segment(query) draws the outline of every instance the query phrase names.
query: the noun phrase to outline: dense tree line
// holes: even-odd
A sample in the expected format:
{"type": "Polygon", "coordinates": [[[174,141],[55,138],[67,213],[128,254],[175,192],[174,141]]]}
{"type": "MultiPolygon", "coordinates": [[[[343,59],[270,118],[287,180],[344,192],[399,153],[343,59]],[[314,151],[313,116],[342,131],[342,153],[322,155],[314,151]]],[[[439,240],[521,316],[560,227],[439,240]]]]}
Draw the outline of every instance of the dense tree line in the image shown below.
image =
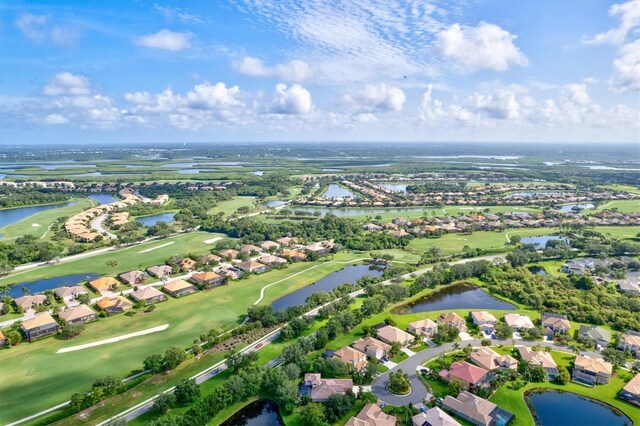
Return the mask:
{"type": "Polygon", "coordinates": [[[5,186],[0,186],[0,209],[47,204],[62,203],[68,201],[70,198],[68,194],[61,192],[56,192],[46,189],[31,189],[33,188],[18,189],[5,186]]]}
{"type": "Polygon", "coordinates": [[[0,243],[0,273],[7,273],[11,271],[14,266],[26,263],[45,261],[49,261],[60,255],[63,251],[63,247],[59,244],[48,241],[44,241],[31,234],[27,234],[14,240],[14,242],[6,243],[0,243]]]}

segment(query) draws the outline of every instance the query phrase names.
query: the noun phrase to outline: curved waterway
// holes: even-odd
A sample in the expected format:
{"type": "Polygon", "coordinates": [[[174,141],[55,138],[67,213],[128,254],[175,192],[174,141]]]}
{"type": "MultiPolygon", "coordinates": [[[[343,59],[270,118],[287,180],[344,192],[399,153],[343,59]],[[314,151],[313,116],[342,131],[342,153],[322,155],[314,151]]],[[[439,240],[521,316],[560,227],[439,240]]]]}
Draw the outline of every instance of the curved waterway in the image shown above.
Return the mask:
{"type": "Polygon", "coordinates": [[[99,274],[89,273],[82,274],[75,274],[55,277],[27,282],[21,282],[11,285],[9,292],[9,296],[16,298],[24,295],[25,294],[34,294],[41,293],[47,290],[51,290],[60,287],[78,285],[82,282],[92,280],[98,278],[99,274]]]}
{"type": "Polygon", "coordinates": [[[268,400],[257,400],[243,408],[220,425],[222,426],[284,426],[277,404],[268,400]]]}
{"type": "Polygon", "coordinates": [[[11,208],[0,210],[0,228],[16,223],[42,211],[60,208],[73,205],[77,201],[72,201],[64,203],[47,205],[11,208]]]}

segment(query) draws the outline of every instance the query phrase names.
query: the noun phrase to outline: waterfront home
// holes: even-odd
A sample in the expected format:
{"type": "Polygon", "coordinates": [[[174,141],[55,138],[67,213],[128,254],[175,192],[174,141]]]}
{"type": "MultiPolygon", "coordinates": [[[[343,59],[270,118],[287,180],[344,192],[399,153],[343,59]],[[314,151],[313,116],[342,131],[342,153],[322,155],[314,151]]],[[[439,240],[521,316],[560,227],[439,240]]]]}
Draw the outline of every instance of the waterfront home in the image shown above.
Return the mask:
{"type": "Polygon", "coordinates": [[[52,316],[48,313],[41,313],[30,319],[23,321],[20,327],[23,334],[27,340],[32,341],[38,338],[58,333],[58,324],[52,316]]]}
{"type": "Polygon", "coordinates": [[[94,280],[89,281],[89,286],[98,293],[107,292],[114,290],[120,285],[119,281],[112,277],[102,277],[94,280]]]}
{"type": "Polygon", "coordinates": [[[442,408],[446,411],[450,412],[475,425],[480,426],[506,426],[512,419],[514,415],[491,402],[463,390],[456,398],[450,396],[446,396],[442,404],[442,408]]]}
{"type": "Polygon", "coordinates": [[[287,263],[287,260],[281,257],[272,255],[264,255],[257,259],[259,260],[257,261],[265,265],[272,266],[279,266],[287,263]]]}
{"type": "Polygon", "coordinates": [[[200,272],[192,275],[189,280],[190,281],[195,284],[206,288],[210,288],[224,284],[224,277],[216,273],[212,272],[200,272]]]}
{"type": "Polygon", "coordinates": [[[620,336],[617,347],[620,350],[626,351],[630,352],[636,356],[640,356],[640,333],[635,331],[629,330],[620,336]]]}
{"type": "Polygon", "coordinates": [[[405,346],[411,343],[415,340],[415,336],[412,335],[394,326],[387,325],[382,327],[377,330],[377,337],[384,342],[391,344],[394,342],[398,342],[400,345],[405,346]]]}
{"type": "Polygon", "coordinates": [[[460,426],[461,424],[439,407],[433,407],[412,417],[412,426],[460,426]]]}
{"type": "Polygon", "coordinates": [[[111,298],[105,297],[99,300],[96,305],[108,315],[118,314],[128,310],[133,307],[132,303],[127,299],[122,296],[118,296],[111,298]]]}
{"type": "Polygon", "coordinates": [[[88,294],[88,291],[84,287],[76,285],[77,286],[65,286],[54,289],[54,294],[60,299],[69,301],[70,300],[77,299],[77,297],[81,295],[88,294]]]}
{"type": "Polygon", "coordinates": [[[260,251],[260,247],[254,245],[248,244],[244,244],[239,247],[239,251],[243,253],[250,254],[248,255],[259,253],[260,251]]]}
{"type": "Polygon", "coordinates": [[[178,279],[167,283],[163,288],[164,291],[177,298],[193,293],[197,292],[197,288],[182,279],[178,279]]]}
{"type": "Polygon", "coordinates": [[[335,351],[334,352],[331,358],[338,360],[344,363],[349,365],[352,371],[359,371],[363,369],[368,363],[367,359],[366,354],[349,346],[346,346],[342,348],[335,351]]]}
{"type": "Polygon", "coordinates": [[[633,379],[628,382],[619,393],[619,397],[624,400],[630,403],[640,406],[640,373],[635,375],[633,379]]]}
{"type": "Polygon", "coordinates": [[[602,348],[608,347],[611,339],[611,333],[608,331],[600,327],[583,325],[579,327],[578,336],[589,338],[602,348]]]}
{"type": "Polygon", "coordinates": [[[566,315],[550,313],[543,312],[541,318],[541,323],[542,327],[546,329],[546,334],[551,337],[556,333],[561,334],[566,334],[570,330],[571,326],[570,322],[566,315]]]}
{"type": "Polygon", "coordinates": [[[574,367],[572,371],[572,380],[590,385],[603,384],[609,383],[613,370],[613,365],[601,359],[581,355],[577,355],[574,361],[574,367]]]}
{"type": "Polygon", "coordinates": [[[36,295],[28,295],[22,296],[17,298],[13,301],[15,305],[20,307],[24,311],[31,309],[35,309],[39,305],[44,304],[47,300],[47,296],[42,294],[38,294],[36,295]]]}
{"type": "Polygon", "coordinates": [[[532,321],[528,316],[521,314],[504,314],[504,320],[507,325],[511,327],[515,330],[520,331],[526,329],[531,329],[536,328],[532,321]]]}
{"type": "Polygon", "coordinates": [[[280,244],[276,242],[272,241],[262,241],[264,242],[260,243],[260,248],[265,251],[267,251],[276,250],[280,248],[280,244]]]}
{"type": "Polygon", "coordinates": [[[460,384],[460,389],[465,390],[472,390],[482,388],[490,385],[489,381],[492,376],[489,374],[489,370],[476,366],[465,361],[461,362],[453,362],[451,365],[449,370],[444,369],[439,372],[440,378],[448,383],[457,382],[460,384]]]}
{"type": "Polygon", "coordinates": [[[280,254],[281,257],[290,259],[292,261],[302,261],[306,259],[306,254],[296,250],[283,250],[280,254]]]}
{"type": "Polygon", "coordinates": [[[143,282],[146,278],[146,274],[144,272],[137,270],[133,270],[135,271],[131,271],[121,274],[119,274],[118,277],[122,282],[131,286],[134,286],[143,282]]]}
{"type": "Polygon", "coordinates": [[[479,327],[482,332],[492,333],[497,323],[497,319],[490,313],[486,311],[474,311],[470,313],[473,323],[479,327]]]}
{"type": "Polygon", "coordinates": [[[236,259],[239,253],[237,250],[231,249],[223,249],[218,252],[219,256],[220,256],[225,259],[236,259]]]}
{"type": "Polygon", "coordinates": [[[151,304],[161,302],[167,300],[167,296],[155,288],[150,286],[146,286],[148,287],[141,288],[131,293],[130,296],[135,302],[142,301],[146,302],[147,304],[151,304]]]}
{"type": "Polygon", "coordinates": [[[353,390],[353,379],[334,379],[336,378],[325,379],[321,378],[321,374],[317,373],[306,373],[304,376],[304,384],[301,386],[300,391],[301,395],[308,395],[313,402],[317,402],[326,401],[331,395],[338,394],[344,395],[348,392],[353,390]]]}
{"type": "Polygon", "coordinates": [[[367,337],[363,338],[360,338],[354,342],[352,346],[357,350],[364,353],[368,356],[375,359],[380,360],[387,357],[391,349],[391,345],[388,344],[372,337],[367,337]]]}
{"type": "Polygon", "coordinates": [[[193,270],[197,263],[195,260],[188,258],[183,258],[176,264],[184,271],[189,271],[193,270]]]}
{"type": "Polygon", "coordinates": [[[345,426],[396,426],[397,420],[394,416],[384,413],[380,407],[375,404],[370,403],[365,405],[362,409],[356,416],[352,417],[346,422],[345,426]]]}
{"type": "Polygon", "coordinates": [[[536,365],[543,367],[550,379],[553,380],[558,373],[558,368],[550,353],[540,350],[536,351],[526,346],[516,346],[521,359],[529,364],[536,365]]]}
{"type": "Polygon", "coordinates": [[[517,365],[518,361],[514,358],[508,355],[500,355],[488,347],[481,347],[470,354],[470,361],[480,367],[488,370],[501,369],[517,369],[517,365]]]}
{"type": "Polygon", "coordinates": [[[438,324],[430,319],[425,319],[421,320],[415,321],[408,324],[408,331],[415,334],[429,338],[430,338],[437,332],[438,324]]]}
{"type": "Polygon", "coordinates": [[[59,312],[58,317],[64,322],[68,324],[73,324],[83,322],[89,322],[97,320],[97,315],[91,308],[86,305],[81,304],[74,307],[69,308],[59,312]]]}
{"type": "Polygon", "coordinates": [[[461,316],[454,312],[447,312],[449,313],[444,313],[439,316],[436,321],[438,325],[447,325],[452,326],[458,328],[462,332],[466,332],[467,330],[466,322],[461,316]]]}
{"type": "Polygon", "coordinates": [[[259,274],[268,271],[269,267],[258,262],[249,260],[237,264],[236,267],[245,272],[250,273],[254,273],[259,274]]]}
{"type": "Polygon", "coordinates": [[[147,273],[152,276],[159,278],[167,277],[171,275],[173,273],[173,269],[170,266],[166,265],[155,265],[157,266],[152,266],[146,269],[147,273]]]}

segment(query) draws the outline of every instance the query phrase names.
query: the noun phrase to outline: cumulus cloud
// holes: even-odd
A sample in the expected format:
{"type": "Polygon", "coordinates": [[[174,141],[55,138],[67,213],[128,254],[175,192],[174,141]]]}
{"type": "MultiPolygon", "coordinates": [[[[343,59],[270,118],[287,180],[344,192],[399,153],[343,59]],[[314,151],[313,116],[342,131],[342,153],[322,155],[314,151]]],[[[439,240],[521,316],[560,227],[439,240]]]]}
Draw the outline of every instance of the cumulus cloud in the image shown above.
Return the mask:
{"type": "Polygon", "coordinates": [[[276,84],[275,93],[273,97],[273,103],[270,112],[277,114],[300,115],[310,114],[313,106],[310,92],[306,89],[298,84],[294,84],[289,87],[285,84],[276,84]]]}
{"type": "Polygon", "coordinates": [[[262,60],[254,57],[246,56],[234,63],[235,68],[241,73],[247,75],[255,77],[274,77],[281,80],[301,83],[309,79],[312,74],[310,66],[306,62],[298,60],[293,60],[287,63],[278,64],[272,67],[266,66],[262,60]]]}
{"type": "Polygon", "coordinates": [[[614,74],[611,82],[613,90],[620,92],[624,92],[640,89],[640,39],[627,44],[620,49],[620,56],[614,60],[613,64],[614,68],[614,74]]]}
{"type": "Polygon", "coordinates": [[[72,96],[89,95],[91,91],[89,80],[85,77],[81,75],[75,75],[69,72],[62,72],[57,74],[49,80],[48,84],[44,88],[44,94],[50,96],[72,96]]]}
{"type": "Polygon", "coordinates": [[[516,36],[496,25],[483,22],[478,27],[462,26],[458,24],[454,24],[439,32],[437,36],[437,45],[444,57],[461,65],[463,69],[469,70],[490,69],[497,71],[505,71],[513,64],[524,66],[529,65],[526,57],[514,43],[516,36]]]}
{"type": "Polygon", "coordinates": [[[54,113],[46,116],[44,120],[45,124],[52,124],[56,125],[65,124],[69,122],[69,120],[60,114],[54,113]]]}
{"type": "Polygon", "coordinates": [[[26,13],[15,20],[14,25],[28,38],[37,43],[51,43],[58,46],[65,47],[72,47],[77,45],[80,37],[80,32],[77,28],[67,25],[52,25],[49,15],[37,15],[26,13]]]}
{"type": "Polygon", "coordinates": [[[174,32],[167,29],[162,30],[153,34],[142,36],[136,39],[136,44],[139,46],[176,52],[186,49],[190,47],[191,33],[186,33],[174,32]]]}
{"type": "Polygon", "coordinates": [[[588,44],[611,44],[618,45],[624,43],[629,33],[640,25],[640,0],[632,0],[627,3],[615,4],[610,7],[609,12],[610,17],[620,15],[620,25],[605,32],[598,34],[591,38],[585,38],[584,42],[588,44]]]}
{"type": "Polygon", "coordinates": [[[397,87],[384,83],[372,84],[367,85],[360,91],[354,94],[345,96],[344,100],[348,103],[356,106],[356,108],[363,111],[376,112],[402,111],[406,98],[404,91],[397,87]]]}

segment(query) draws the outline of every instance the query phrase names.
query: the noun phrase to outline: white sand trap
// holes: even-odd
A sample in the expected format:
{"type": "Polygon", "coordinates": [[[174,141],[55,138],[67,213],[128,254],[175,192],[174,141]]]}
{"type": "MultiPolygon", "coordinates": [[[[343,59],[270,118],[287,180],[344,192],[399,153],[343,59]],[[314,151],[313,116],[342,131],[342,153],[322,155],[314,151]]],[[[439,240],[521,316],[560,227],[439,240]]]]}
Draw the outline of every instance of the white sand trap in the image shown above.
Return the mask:
{"type": "Polygon", "coordinates": [[[30,226],[35,227],[40,227],[43,226],[37,223],[32,223],[32,225],[30,226]]]}
{"type": "Polygon", "coordinates": [[[158,326],[144,330],[123,335],[90,343],[60,349],[55,353],[65,353],[80,350],[87,348],[108,344],[113,343],[131,338],[153,333],[156,332],[166,330],[169,326],[169,324],[163,324],[165,325],[158,326]]]}
{"type": "Polygon", "coordinates": [[[158,246],[143,250],[138,252],[139,254],[144,253],[145,253],[158,249],[174,244],[176,242],[169,242],[158,246]]]}
{"type": "Polygon", "coordinates": [[[222,237],[214,237],[216,238],[209,239],[204,241],[205,244],[211,244],[222,239],[222,237]]]}

